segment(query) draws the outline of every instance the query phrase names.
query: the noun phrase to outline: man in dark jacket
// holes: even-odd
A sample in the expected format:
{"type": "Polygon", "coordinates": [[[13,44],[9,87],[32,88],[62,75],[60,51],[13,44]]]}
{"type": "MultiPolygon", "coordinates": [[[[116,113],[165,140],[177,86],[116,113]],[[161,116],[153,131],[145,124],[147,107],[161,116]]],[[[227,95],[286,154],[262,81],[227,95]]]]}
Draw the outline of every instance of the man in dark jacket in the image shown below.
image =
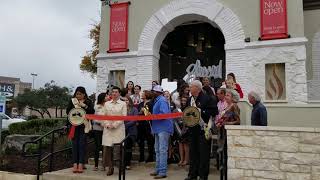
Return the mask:
{"type": "Polygon", "coordinates": [[[190,164],[188,176],[185,180],[197,180],[198,175],[201,178],[198,180],[207,180],[208,178],[209,171],[210,157],[211,141],[206,139],[205,136],[204,126],[207,125],[211,117],[215,117],[218,113],[217,103],[215,99],[209,97],[202,92],[202,85],[200,81],[196,80],[190,83],[190,90],[192,97],[188,98],[187,105],[190,106],[196,106],[200,110],[201,114],[201,122],[200,124],[190,128],[191,137],[190,148],[190,164]]]}
{"type": "Polygon", "coordinates": [[[261,102],[261,98],[260,98],[259,94],[253,91],[251,91],[248,95],[248,99],[249,101],[253,106],[251,117],[251,125],[256,126],[267,126],[267,111],[265,107],[261,102]]]}

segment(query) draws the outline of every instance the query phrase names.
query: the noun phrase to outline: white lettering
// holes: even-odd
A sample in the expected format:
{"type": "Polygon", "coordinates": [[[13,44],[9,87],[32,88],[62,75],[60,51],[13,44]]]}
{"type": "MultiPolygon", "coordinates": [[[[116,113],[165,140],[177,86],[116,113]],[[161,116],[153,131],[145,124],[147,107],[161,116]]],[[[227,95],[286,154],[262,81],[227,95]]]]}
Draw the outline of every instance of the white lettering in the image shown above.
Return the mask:
{"type": "Polygon", "coordinates": [[[263,13],[266,15],[272,15],[280,13],[283,13],[284,11],[283,2],[281,1],[276,2],[268,1],[269,2],[265,2],[264,5],[264,9],[263,13]]]}
{"type": "Polygon", "coordinates": [[[125,29],[126,25],[126,23],[122,21],[117,21],[119,22],[112,22],[112,27],[111,31],[114,32],[123,32],[127,29],[125,29]]]}

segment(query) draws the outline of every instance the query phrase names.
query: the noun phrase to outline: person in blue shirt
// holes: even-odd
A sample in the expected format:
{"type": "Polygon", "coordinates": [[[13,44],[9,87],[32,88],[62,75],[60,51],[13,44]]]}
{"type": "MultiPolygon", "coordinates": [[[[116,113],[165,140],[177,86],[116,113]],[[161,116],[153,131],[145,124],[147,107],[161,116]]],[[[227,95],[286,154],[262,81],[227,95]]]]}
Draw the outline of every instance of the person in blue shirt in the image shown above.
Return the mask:
{"type": "MultiPolygon", "coordinates": [[[[155,146],[156,160],[156,164],[155,171],[149,175],[154,176],[154,179],[159,179],[166,178],[167,176],[167,165],[168,149],[169,139],[170,135],[172,135],[174,130],[173,127],[173,123],[172,119],[163,119],[159,120],[153,120],[152,123],[152,133],[154,134],[155,138],[155,146]]],[[[161,86],[157,85],[153,87],[152,91],[154,92],[155,96],[153,110],[153,114],[166,114],[171,113],[171,111],[168,103],[166,99],[163,95],[163,90],[161,86]]]]}
{"type": "Polygon", "coordinates": [[[251,117],[251,125],[256,126],[267,126],[267,112],[266,108],[261,102],[261,98],[257,92],[251,91],[248,95],[248,99],[249,101],[253,106],[251,117]]]}

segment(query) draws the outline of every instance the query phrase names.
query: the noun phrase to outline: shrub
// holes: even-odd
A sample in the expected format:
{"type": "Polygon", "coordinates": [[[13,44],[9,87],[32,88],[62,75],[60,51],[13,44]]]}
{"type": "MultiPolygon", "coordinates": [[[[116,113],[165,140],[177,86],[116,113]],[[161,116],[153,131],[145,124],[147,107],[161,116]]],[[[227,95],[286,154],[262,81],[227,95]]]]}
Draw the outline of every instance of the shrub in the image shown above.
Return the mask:
{"type": "Polygon", "coordinates": [[[27,120],[39,119],[38,118],[38,116],[34,115],[32,115],[28,117],[27,120]]]}
{"type": "Polygon", "coordinates": [[[39,119],[31,120],[23,122],[15,123],[9,125],[9,133],[12,134],[35,135],[33,134],[41,135],[46,133],[51,130],[65,125],[67,120],[63,118],[59,118],[61,119],[39,119]]]}
{"type": "Polygon", "coordinates": [[[3,143],[6,137],[6,136],[10,135],[9,131],[7,130],[2,130],[1,133],[1,143],[3,143]]]}

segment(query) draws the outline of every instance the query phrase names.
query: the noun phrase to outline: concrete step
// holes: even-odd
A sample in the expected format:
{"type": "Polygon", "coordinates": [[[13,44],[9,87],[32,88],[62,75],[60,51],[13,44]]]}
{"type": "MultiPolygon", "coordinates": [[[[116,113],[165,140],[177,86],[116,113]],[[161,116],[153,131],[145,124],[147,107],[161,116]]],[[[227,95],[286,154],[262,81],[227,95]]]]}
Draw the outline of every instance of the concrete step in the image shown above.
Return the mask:
{"type": "MultiPolygon", "coordinates": [[[[106,171],[93,171],[93,166],[87,166],[88,169],[82,174],[73,174],[71,168],[53,172],[44,173],[41,180],[118,180],[118,170],[116,167],[115,170],[114,175],[110,176],[106,176],[106,171]]],[[[126,179],[131,180],[151,180],[154,178],[150,176],[149,177],[149,173],[153,172],[154,168],[154,163],[142,163],[138,164],[133,164],[131,170],[126,170],[126,179]]],[[[180,167],[173,164],[168,166],[168,177],[163,180],[179,180],[183,179],[187,177],[187,167],[180,167]]],[[[219,180],[219,174],[216,170],[212,169],[210,170],[209,179],[212,180],[219,180]]]]}

